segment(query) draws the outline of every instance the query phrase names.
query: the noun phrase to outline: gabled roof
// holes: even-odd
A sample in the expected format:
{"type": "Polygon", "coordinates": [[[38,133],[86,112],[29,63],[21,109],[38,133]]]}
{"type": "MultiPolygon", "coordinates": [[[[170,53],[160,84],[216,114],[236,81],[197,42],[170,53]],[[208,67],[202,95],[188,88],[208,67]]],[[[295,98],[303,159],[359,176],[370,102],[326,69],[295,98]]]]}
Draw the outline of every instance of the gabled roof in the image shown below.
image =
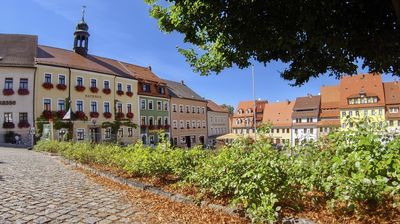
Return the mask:
{"type": "MultiPolygon", "coordinates": [[[[248,109],[251,109],[253,112],[254,106],[254,100],[250,101],[240,101],[237,108],[236,107],[236,113],[239,109],[243,109],[241,110],[245,111],[248,109]]],[[[257,100],[256,103],[256,111],[258,112],[262,112],[265,106],[268,102],[269,101],[261,100],[257,100]]]]}
{"type": "Polygon", "coordinates": [[[120,77],[149,81],[158,83],[163,84],[164,82],[158,77],[148,68],[143,67],[120,61],[116,60],[88,54],[87,57],[81,56],[81,55],[69,50],[46,46],[38,45],[38,53],[36,59],[36,63],[45,65],[49,65],[58,66],[77,69],[96,72],[119,76],[120,77]]]}
{"type": "Polygon", "coordinates": [[[229,113],[228,108],[223,107],[217,104],[211,100],[208,100],[207,106],[207,110],[210,111],[218,112],[229,113]]]}
{"type": "Polygon", "coordinates": [[[164,78],[163,82],[166,83],[170,93],[171,97],[188,99],[194,100],[205,101],[207,100],[204,99],[190,88],[185,84],[182,82],[177,82],[169,80],[165,80],[164,78]]]}
{"type": "Polygon", "coordinates": [[[339,106],[340,97],[339,86],[322,86],[320,90],[321,94],[321,109],[330,108],[338,108],[339,106]]]}
{"type": "Polygon", "coordinates": [[[400,104],[400,82],[396,81],[397,82],[389,82],[383,83],[384,88],[385,98],[386,104],[400,104]]]}
{"type": "Polygon", "coordinates": [[[293,110],[294,104],[296,103],[289,101],[282,101],[284,102],[266,104],[264,109],[263,116],[263,123],[266,123],[271,122],[273,126],[278,127],[290,127],[292,123],[292,118],[291,118],[293,110]]]}
{"type": "Polygon", "coordinates": [[[374,74],[363,74],[352,76],[344,76],[340,81],[340,99],[339,108],[357,108],[364,107],[362,108],[368,107],[385,106],[385,96],[381,76],[381,75],[376,73],[374,74]],[[348,105],[348,98],[360,96],[360,93],[364,93],[368,96],[377,96],[378,98],[377,103],[365,104],[360,104],[348,105]]]}
{"type": "Polygon", "coordinates": [[[297,96],[296,101],[293,110],[297,111],[298,110],[319,110],[320,106],[321,98],[322,97],[318,96],[308,95],[310,96],[298,97],[297,96]]]}
{"type": "Polygon", "coordinates": [[[34,67],[34,59],[36,55],[38,38],[37,36],[29,35],[7,34],[0,34],[0,66],[15,66],[30,67],[34,67]]]}

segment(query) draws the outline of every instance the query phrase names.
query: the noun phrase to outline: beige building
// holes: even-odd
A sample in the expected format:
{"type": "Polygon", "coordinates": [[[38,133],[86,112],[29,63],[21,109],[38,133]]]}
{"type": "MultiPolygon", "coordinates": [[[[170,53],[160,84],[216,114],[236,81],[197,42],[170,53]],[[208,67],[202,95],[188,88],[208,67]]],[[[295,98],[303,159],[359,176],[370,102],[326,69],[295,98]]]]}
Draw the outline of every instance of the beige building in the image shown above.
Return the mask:
{"type": "Polygon", "coordinates": [[[229,112],[227,108],[222,107],[214,102],[210,100],[208,100],[207,107],[207,116],[208,138],[208,143],[211,147],[212,146],[216,143],[216,137],[224,135],[230,133],[229,123],[230,121],[229,116],[229,112]]]}
{"type": "Polygon", "coordinates": [[[236,134],[242,134],[246,135],[249,134],[254,133],[254,114],[255,112],[256,126],[258,126],[262,123],[263,117],[263,113],[265,105],[268,103],[267,101],[259,100],[255,101],[240,101],[237,108],[233,115],[232,122],[232,132],[236,134]],[[254,113],[254,104],[256,102],[256,110],[254,113]]]}
{"type": "Polygon", "coordinates": [[[208,142],[207,123],[207,101],[205,100],[182,82],[176,82],[168,80],[164,80],[167,84],[171,98],[170,100],[171,110],[171,137],[173,145],[180,147],[192,147],[196,145],[204,145],[208,142]]]}
{"type": "Polygon", "coordinates": [[[33,89],[35,67],[34,69],[34,59],[36,52],[37,40],[37,36],[21,35],[14,35],[0,34],[0,82],[3,86],[0,99],[0,143],[10,143],[31,146],[31,138],[29,131],[33,124],[33,105],[34,87],[33,89]]]}

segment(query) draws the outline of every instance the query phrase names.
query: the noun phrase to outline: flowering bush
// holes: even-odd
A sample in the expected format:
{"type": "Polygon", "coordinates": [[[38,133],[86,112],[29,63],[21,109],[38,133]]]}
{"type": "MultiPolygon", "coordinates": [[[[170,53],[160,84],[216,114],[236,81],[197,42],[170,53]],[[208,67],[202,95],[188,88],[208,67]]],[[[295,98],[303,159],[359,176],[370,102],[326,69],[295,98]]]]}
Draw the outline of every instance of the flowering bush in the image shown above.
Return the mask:
{"type": "Polygon", "coordinates": [[[108,119],[112,117],[112,114],[109,112],[105,112],[104,111],[103,116],[108,119]]]}
{"type": "Polygon", "coordinates": [[[78,86],[75,86],[75,90],[79,92],[83,92],[86,88],[86,87],[80,85],[76,85],[78,86]]]}
{"type": "Polygon", "coordinates": [[[3,124],[3,128],[6,129],[11,129],[15,128],[15,124],[12,122],[4,122],[3,124]]]}
{"type": "Polygon", "coordinates": [[[43,88],[47,89],[51,89],[54,88],[53,84],[51,83],[46,82],[42,84],[43,88]]]}
{"type": "Polygon", "coordinates": [[[22,88],[18,89],[18,94],[21,95],[28,95],[30,93],[28,89],[20,89],[22,88]]]}
{"type": "Polygon", "coordinates": [[[131,112],[128,112],[126,115],[127,118],[132,119],[134,116],[135,115],[131,112]]]}
{"type": "Polygon", "coordinates": [[[62,90],[66,90],[67,86],[64,84],[57,84],[56,87],[57,89],[62,90]]]}
{"type": "Polygon", "coordinates": [[[99,113],[97,112],[90,112],[90,117],[93,118],[98,118],[99,117],[99,113]]]}
{"type": "Polygon", "coordinates": [[[46,110],[44,110],[42,114],[43,114],[44,118],[46,118],[48,120],[53,118],[53,114],[52,111],[46,110]]]}
{"type": "Polygon", "coordinates": [[[126,92],[126,95],[130,97],[132,97],[133,96],[133,92],[126,92]]]}
{"type": "Polygon", "coordinates": [[[117,93],[117,95],[121,96],[125,93],[121,90],[119,90],[115,93],[117,93]]]}
{"type": "Polygon", "coordinates": [[[93,93],[96,93],[100,90],[96,87],[90,87],[90,91],[93,93]]]}
{"type": "Polygon", "coordinates": [[[20,121],[18,124],[18,127],[21,128],[29,128],[30,126],[30,125],[28,121],[22,120],[24,121],[20,121]]]}
{"type": "Polygon", "coordinates": [[[3,89],[3,95],[8,96],[13,95],[14,94],[14,90],[12,89],[3,89]]]}
{"type": "Polygon", "coordinates": [[[107,95],[111,93],[111,89],[109,88],[105,88],[102,90],[104,94],[108,94],[107,95]]]}
{"type": "Polygon", "coordinates": [[[86,116],[84,112],[82,111],[76,111],[75,113],[76,119],[83,120],[87,119],[86,118],[86,116]]]}

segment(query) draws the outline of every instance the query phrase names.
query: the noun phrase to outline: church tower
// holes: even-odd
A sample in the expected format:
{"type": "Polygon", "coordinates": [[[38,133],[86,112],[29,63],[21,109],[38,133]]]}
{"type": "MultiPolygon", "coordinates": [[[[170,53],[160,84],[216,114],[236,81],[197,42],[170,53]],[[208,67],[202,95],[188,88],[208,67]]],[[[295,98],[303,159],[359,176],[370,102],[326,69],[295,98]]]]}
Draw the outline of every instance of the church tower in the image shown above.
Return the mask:
{"type": "Polygon", "coordinates": [[[88,30],[89,28],[87,24],[84,19],[85,13],[85,5],[82,10],[82,17],[81,21],[77,24],[76,29],[74,33],[74,49],[73,47],[74,52],[86,57],[88,52],[88,42],[90,34],[89,34],[88,30]]]}

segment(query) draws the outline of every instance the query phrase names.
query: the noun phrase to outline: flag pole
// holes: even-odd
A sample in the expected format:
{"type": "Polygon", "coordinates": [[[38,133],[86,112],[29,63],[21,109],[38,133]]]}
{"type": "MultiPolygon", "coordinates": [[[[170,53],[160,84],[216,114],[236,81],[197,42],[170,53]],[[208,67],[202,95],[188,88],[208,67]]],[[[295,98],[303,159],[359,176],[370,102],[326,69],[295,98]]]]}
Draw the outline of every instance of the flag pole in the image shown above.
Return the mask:
{"type": "Polygon", "coordinates": [[[256,104],[255,87],[255,78],[254,69],[254,65],[252,65],[252,77],[253,93],[254,104],[253,111],[253,117],[254,121],[253,119],[254,133],[254,141],[258,140],[257,139],[256,133],[257,129],[256,118],[256,104]]]}

